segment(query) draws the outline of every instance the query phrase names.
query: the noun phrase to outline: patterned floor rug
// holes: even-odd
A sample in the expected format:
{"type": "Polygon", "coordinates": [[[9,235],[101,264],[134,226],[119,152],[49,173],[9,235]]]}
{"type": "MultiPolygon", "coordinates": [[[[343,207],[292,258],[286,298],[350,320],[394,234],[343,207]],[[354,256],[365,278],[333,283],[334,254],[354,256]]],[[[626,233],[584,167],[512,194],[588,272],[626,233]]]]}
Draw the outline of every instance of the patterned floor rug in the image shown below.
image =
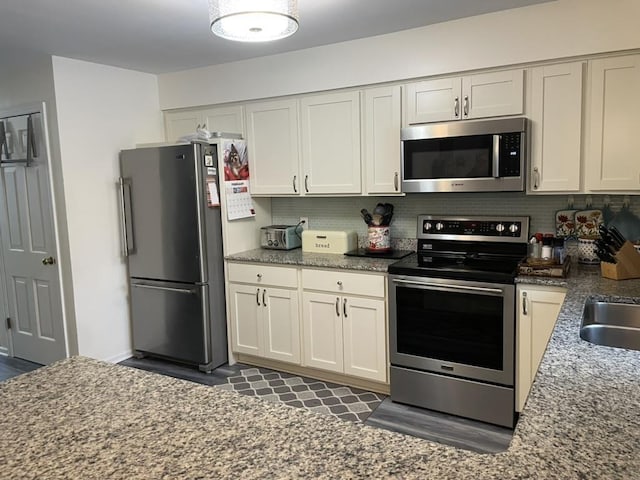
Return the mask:
{"type": "Polygon", "coordinates": [[[346,421],[363,422],[375,410],[386,396],[341,385],[325,382],[261,368],[248,368],[240,371],[240,375],[228,377],[228,383],[215,387],[248,395],[256,396],[268,401],[306,409],[314,412],[332,415],[346,421]]]}

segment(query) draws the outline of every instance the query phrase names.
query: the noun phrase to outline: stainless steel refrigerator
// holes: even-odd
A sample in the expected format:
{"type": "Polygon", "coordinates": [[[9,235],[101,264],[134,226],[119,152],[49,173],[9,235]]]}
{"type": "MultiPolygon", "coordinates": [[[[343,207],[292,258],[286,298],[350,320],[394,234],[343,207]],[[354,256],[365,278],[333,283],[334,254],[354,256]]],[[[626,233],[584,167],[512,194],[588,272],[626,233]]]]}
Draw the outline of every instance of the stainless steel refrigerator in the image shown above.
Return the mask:
{"type": "Polygon", "coordinates": [[[216,144],[194,143],[124,150],[120,154],[121,176],[119,180],[120,187],[123,253],[128,261],[130,306],[132,322],[133,347],[137,356],[155,356],[194,365],[208,372],[227,361],[227,346],[221,212],[219,201],[218,167],[218,149],[216,144]]]}

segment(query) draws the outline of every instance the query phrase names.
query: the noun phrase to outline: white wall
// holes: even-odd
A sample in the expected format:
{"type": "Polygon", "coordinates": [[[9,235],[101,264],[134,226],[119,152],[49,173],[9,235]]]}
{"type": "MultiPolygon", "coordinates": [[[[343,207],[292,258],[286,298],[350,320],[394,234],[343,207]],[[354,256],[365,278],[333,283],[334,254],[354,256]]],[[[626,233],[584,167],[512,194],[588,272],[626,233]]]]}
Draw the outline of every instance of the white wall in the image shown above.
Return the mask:
{"type": "Polygon", "coordinates": [[[386,35],[249,60],[167,74],[159,75],[160,107],[166,109],[205,105],[371,84],[462,71],[590,54],[640,48],[640,0],[558,0],[552,2],[448,22],[386,35]]]}
{"type": "Polygon", "coordinates": [[[136,143],[157,142],[163,139],[162,119],[158,103],[157,77],[153,75],[59,57],[52,57],[62,167],[65,189],[69,242],[70,248],[79,354],[108,361],[118,361],[131,355],[131,338],[127,296],[127,280],[126,267],[120,252],[118,205],[116,184],[119,173],[118,153],[122,149],[135,147],[136,143]]]}

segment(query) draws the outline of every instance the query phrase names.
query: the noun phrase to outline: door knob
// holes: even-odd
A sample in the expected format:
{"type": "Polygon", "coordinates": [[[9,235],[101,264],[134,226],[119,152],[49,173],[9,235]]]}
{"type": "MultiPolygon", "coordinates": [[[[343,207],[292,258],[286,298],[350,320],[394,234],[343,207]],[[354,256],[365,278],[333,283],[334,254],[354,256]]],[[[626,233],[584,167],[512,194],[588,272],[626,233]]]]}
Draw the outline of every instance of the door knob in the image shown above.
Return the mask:
{"type": "Polygon", "coordinates": [[[55,258],[50,256],[42,259],[42,264],[45,265],[52,265],[56,263],[56,262],[55,258]]]}

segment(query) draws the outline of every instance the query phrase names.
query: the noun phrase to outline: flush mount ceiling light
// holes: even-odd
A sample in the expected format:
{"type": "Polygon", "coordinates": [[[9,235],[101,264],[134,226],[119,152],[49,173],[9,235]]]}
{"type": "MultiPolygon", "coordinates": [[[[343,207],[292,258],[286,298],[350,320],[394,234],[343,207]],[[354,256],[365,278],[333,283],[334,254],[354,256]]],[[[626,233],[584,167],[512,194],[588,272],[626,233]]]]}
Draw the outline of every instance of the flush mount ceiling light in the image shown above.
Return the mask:
{"type": "Polygon", "coordinates": [[[209,12],[212,32],[220,37],[231,40],[247,42],[263,42],[285,38],[296,32],[298,28],[298,13],[297,0],[209,0],[209,12]]]}

